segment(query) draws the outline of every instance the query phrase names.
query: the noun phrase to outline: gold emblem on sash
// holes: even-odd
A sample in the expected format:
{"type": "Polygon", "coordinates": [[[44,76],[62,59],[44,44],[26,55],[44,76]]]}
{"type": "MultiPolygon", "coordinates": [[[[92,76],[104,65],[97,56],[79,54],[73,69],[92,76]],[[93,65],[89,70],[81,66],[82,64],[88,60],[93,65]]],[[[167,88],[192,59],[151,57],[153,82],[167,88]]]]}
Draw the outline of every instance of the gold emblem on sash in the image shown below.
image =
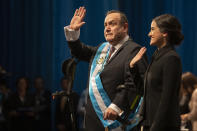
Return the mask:
{"type": "Polygon", "coordinates": [[[105,59],[106,58],[102,57],[96,60],[96,64],[103,64],[105,59]]]}

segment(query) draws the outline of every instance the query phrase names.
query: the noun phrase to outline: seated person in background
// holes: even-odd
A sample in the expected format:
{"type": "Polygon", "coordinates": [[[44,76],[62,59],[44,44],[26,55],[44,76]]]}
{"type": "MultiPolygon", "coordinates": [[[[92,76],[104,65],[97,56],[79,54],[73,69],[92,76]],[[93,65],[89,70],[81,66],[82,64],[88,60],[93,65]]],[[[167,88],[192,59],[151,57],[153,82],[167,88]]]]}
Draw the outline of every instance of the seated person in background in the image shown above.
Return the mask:
{"type": "MultiPolygon", "coordinates": [[[[189,129],[193,131],[197,131],[197,78],[196,76],[189,72],[185,73],[184,72],[182,79],[183,86],[186,86],[192,90],[190,91],[192,94],[191,98],[189,102],[189,106],[190,112],[186,113],[187,114],[182,114],[181,117],[182,121],[185,122],[191,121],[192,125],[192,130],[190,127],[189,129]]],[[[188,128],[187,126],[186,128],[188,128]]]]}
{"type": "Polygon", "coordinates": [[[50,109],[51,104],[50,97],[50,93],[49,91],[45,89],[44,85],[44,81],[42,77],[40,76],[39,76],[35,78],[34,83],[34,88],[36,89],[35,94],[35,103],[36,101],[35,110],[36,114],[35,117],[36,121],[36,125],[37,131],[50,131],[51,129],[51,107],[50,109]]]}
{"type": "Polygon", "coordinates": [[[57,98],[56,107],[56,126],[58,130],[59,131],[73,131],[73,125],[77,130],[77,112],[78,98],[79,100],[78,94],[73,91],[71,91],[69,95],[68,91],[69,93],[68,84],[68,79],[64,77],[61,80],[61,87],[64,93],[60,96],[57,98]],[[72,113],[72,117],[73,119],[70,118],[72,113]],[[72,124],[72,119],[73,121],[73,123],[72,124]]]}
{"type": "Polygon", "coordinates": [[[34,96],[28,93],[29,84],[29,80],[25,77],[21,77],[17,80],[16,85],[16,92],[11,95],[10,96],[7,101],[6,100],[5,107],[6,115],[8,119],[9,131],[34,131],[35,116],[34,109],[35,104],[35,100],[34,96]]]}
{"type": "Polygon", "coordinates": [[[10,89],[8,87],[5,79],[1,79],[0,77],[0,131],[7,131],[7,121],[5,117],[4,110],[4,105],[10,93],[10,89]]]}
{"type": "Polygon", "coordinates": [[[191,98],[192,93],[194,89],[193,88],[193,87],[188,86],[188,81],[185,76],[186,73],[185,72],[182,76],[182,80],[181,85],[179,98],[180,100],[179,99],[180,113],[183,114],[188,113],[189,111],[189,107],[188,105],[191,98]]]}

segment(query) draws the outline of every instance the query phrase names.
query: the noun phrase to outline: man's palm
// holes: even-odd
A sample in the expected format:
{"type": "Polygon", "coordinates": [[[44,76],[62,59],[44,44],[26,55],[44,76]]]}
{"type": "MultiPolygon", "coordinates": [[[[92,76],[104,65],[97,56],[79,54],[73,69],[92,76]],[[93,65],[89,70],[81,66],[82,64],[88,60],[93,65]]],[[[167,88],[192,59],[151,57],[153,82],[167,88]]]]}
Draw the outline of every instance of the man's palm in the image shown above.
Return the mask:
{"type": "Polygon", "coordinates": [[[85,16],[86,12],[86,9],[84,7],[80,7],[80,8],[76,10],[74,15],[70,23],[70,28],[76,30],[78,30],[81,26],[85,24],[85,22],[83,20],[85,16]]]}

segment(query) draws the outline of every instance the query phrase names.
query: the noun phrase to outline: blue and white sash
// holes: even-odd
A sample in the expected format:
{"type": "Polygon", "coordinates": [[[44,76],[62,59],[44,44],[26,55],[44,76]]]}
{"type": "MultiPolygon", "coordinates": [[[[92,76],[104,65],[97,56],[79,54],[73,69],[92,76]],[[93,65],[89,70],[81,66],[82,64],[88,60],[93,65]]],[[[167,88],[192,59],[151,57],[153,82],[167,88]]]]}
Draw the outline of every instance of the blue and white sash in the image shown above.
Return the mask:
{"type": "Polygon", "coordinates": [[[100,78],[100,74],[104,68],[104,64],[105,65],[109,55],[109,53],[111,46],[108,42],[105,42],[99,47],[94,58],[91,66],[89,84],[89,94],[92,104],[97,115],[102,123],[104,127],[108,127],[109,129],[113,129],[120,126],[121,125],[117,120],[113,121],[111,120],[105,120],[103,119],[103,115],[108,106],[111,104],[111,101],[104,89],[100,78]]]}

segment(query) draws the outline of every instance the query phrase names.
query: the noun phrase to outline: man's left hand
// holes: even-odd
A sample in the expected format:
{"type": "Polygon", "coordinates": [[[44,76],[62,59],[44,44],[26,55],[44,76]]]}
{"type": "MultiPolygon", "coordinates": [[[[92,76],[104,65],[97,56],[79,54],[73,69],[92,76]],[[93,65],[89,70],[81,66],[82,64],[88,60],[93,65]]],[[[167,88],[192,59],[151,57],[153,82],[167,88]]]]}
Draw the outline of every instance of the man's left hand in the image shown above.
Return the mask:
{"type": "Polygon", "coordinates": [[[104,114],[104,118],[103,116],[104,120],[116,120],[116,119],[118,115],[119,114],[112,109],[110,108],[107,108],[104,114]]]}

